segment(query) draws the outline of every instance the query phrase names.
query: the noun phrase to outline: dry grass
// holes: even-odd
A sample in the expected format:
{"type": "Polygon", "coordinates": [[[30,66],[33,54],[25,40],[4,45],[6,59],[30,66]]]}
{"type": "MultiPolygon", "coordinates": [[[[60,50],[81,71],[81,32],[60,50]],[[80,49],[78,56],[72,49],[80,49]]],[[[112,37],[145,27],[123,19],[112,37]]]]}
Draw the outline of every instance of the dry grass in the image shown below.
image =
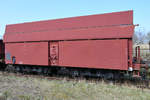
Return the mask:
{"type": "Polygon", "coordinates": [[[0,75],[0,100],[150,100],[150,90],[146,89],[142,90],[137,88],[133,86],[127,87],[129,86],[119,86],[108,84],[103,83],[105,82],[99,83],[88,83],[85,81],[73,82],[75,81],[66,81],[65,79],[61,81],[55,80],[49,81],[51,80],[35,78],[18,77],[11,75],[13,76],[6,76],[0,75]]]}

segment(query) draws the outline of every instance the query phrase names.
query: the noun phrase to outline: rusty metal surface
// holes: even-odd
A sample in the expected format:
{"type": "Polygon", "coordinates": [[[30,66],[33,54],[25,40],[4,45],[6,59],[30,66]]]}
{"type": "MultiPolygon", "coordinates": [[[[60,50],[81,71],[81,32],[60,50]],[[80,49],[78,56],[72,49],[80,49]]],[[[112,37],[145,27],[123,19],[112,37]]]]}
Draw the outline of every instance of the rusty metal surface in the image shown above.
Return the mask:
{"type": "Polygon", "coordinates": [[[77,41],[63,41],[59,42],[59,65],[62,66],[83,67],[84,68],[95,68],[110,69],[127,70],[128,68],[128,54],[127,39],[123,39],[121,40],[95,40],[77,41]]]}
{"type": "Polygon", "coordinates": [[[140,70],[141,64],[134,64],[133,66],[134,70],[140,70]]]}
{"type": "Polygon", "coordinates": [[[117,12],[113,13],[103,14],[94,15],[77,17],[60,19],[55,20],[51,20],[34,22],[19,24],[7,25],[4,37],[4,42],[12,42],[31,41],[37,41],[54,40],[58,40],[77,39],[82,39],[101,38],[131,38],[133,33],[133,27],[134,29],[133,22],[133,11],[127,11],[123,12],[117,12]]]}
{"type": "Polygon", "coordinates": [[[131,67],[133,67],[133,54],[132,56],[133,52],[133,47],[132,49],[133,43],[131,39],[129,39],[128,42],[128,50],[129,58],[129,62],[128,66],[131,67]]]}
{"type": "MultiPolygon", "coordinates": [[[[50,42],[50,65],[53,65],[51,66],[56,65],[54,66],[58,65],[59,61],[58,62],[59,56],[59,47],[58,42],[50,42]]],[[[63,51],[62,50],[62,52],[63,52],[63,51]]]]}
{"type": "Polygon", "coordinates": [[[36,42],[32,43],[13,43],[5,44],[5,54],[6,60],[5,58],[6,64],[11,63],[12,65],[13,61],[12,63],[12,57],[14,56],[16,60],[15,64],[22,64],[37,65],[48,65],[48,43],[46,42],[36,42]]]}

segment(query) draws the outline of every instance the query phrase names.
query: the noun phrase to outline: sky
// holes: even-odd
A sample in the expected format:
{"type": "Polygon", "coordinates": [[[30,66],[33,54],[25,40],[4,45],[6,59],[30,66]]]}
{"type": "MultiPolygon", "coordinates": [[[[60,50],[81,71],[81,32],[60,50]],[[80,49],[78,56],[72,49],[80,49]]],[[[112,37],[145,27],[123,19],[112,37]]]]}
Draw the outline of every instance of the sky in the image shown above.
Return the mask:
{"type": "Polygon", "coordinates": [[[5,26],[8,24],[22,23],[27,22],[36,21],[53,19],[70,17],[87,15],[98,14],[114,12],[130,10],[133,10],[134,12],[134,24],[139,24],[139,26],[134,30],[139,31],[141,31],[146,34],[146,33],[150,32],[150,0],[0,0],[0,37],[2,37],[5,31],[5,26]]]}

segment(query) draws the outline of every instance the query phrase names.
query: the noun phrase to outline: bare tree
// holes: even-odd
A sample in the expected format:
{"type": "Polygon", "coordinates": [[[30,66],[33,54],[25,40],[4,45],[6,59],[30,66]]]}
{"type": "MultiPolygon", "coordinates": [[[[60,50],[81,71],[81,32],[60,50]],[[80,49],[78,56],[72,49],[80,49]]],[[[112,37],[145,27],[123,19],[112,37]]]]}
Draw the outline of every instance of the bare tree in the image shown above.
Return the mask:
{"type": "Polygon", "coordinates": [[[138,44],[138,37],[136,33],[136,31],[133,36],[133,44],[138,44]]]}
{"type": "Polygon", "coordinates": [[[144,44],[146,40],[146,36],[145,36],[144,32],[138,31],[136,31],[133,36],[133,43],[136,44],[144,44]]]}
{"type": "Polygon", "coordinates": [[[148,32],[146,36],[147,43],[148,42],[150,42],[150,32],[148,32]]]}

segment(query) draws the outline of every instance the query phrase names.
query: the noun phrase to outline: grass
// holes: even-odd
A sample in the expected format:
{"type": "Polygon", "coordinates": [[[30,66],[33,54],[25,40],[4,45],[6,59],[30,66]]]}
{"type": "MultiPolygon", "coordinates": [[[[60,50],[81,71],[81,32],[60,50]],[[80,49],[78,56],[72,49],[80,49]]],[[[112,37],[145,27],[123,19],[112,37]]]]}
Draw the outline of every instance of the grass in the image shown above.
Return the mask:
{"type": "Polygon", "coordinates": [[[13,76],[6,76],[0,75],[0,100],[150,100],[150,90],[146,89],[142,90],[133,86],[128,87],[123,85],[121,86],[109,84],[103,83],[105,82],[97,83],[92,83],[84,81],[77,81],[79,82],[71,81],[66,81],[65,79],[61,81],[59,80],[51,80],[35,78],[19,77],[13,76]]]}

